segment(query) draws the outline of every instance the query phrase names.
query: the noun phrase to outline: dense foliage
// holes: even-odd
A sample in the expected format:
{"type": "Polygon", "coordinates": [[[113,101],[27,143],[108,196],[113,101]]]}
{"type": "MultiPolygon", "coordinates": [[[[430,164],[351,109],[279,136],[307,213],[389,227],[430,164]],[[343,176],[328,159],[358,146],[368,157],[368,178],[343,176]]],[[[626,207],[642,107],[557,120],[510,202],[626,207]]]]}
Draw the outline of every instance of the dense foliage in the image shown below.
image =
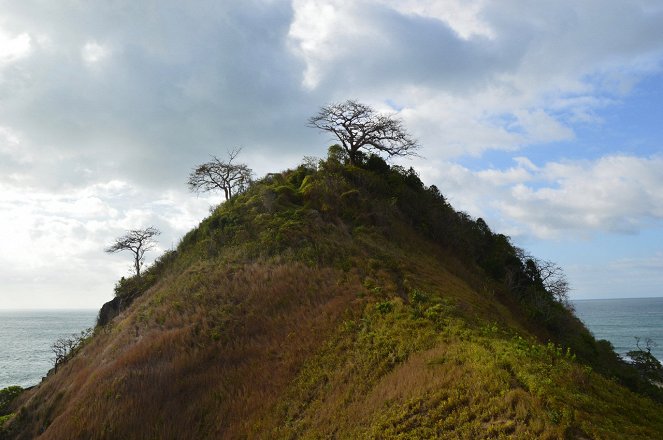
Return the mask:
{"type": "Polygon", "coordinates": [[[11,411],[11,405],[24,390],[22,387],[16,386],[11,386],[6,388],[0,389],[0,438],[9,433],[4,428],[5,423],[14,415],[11,411]]]}

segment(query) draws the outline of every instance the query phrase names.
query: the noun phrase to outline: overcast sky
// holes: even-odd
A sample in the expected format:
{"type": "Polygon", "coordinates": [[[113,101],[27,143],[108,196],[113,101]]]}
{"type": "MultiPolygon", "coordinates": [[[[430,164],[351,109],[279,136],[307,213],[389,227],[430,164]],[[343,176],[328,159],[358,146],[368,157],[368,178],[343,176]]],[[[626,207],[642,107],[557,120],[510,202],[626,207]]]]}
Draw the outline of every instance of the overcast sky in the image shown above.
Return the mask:
{"type": "Polygon", "coordinates": [[[114,1],[0,1],[0,308],[98,307],[113,296],[113,283],[131,270],[130,255],[106,255],[102,249],[127,229],[152,225],[161,229],[160,250],[176,245],[181,236],[208,214],[208,208],[221,197],[197,197],[186,190],[186,179],[193,166],[236,146],[243,147],[241,158],[260,175],[298,165],[304,155],[323,156],[332,139],[305,126],[307,118],[325,103],[354,98],[383,111],[397,112],[422,145],[421,158],[403,162],[418,169],[425,184],[436,184],[457,209],[485,218],[493,230],[507,234],[534,255],[561,263],[570,278],[574,298],[663,296],[663,4],[659,0],[513,1],[370,0],[114,1]]]}

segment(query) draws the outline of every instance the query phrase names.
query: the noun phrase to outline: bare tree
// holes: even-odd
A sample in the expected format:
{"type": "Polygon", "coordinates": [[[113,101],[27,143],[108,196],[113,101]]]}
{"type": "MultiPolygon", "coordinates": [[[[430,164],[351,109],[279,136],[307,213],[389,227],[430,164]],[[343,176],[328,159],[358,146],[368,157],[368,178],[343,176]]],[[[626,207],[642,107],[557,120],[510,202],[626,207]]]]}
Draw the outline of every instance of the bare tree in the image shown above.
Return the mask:
{"type": "Polygon", "coordinates": [[[520,249],[522,259],[524,260],[525,269],[532,280],[540,285],[557,301],[562,304],[567,308],[572,310],[573,306],[569,298],[569,293],[571,289],[567,278],[562,268],[556,263],[551,261],[539,259],[526,254],[520,249]]]}
{"type": "Polygon", "coordinates": [[[403,127],[402,121],[393,115],[379,114],[371,107],[353,100],[348,100],[342,103],[335,103],[322,107],[318,113],[309,119],[308,126],[332,133],[336,136],[347,153],[351,164],[356,164],[360,150],[384,152],[389,156],[398,156],[415,155],[414,150],[418,149],[418,144],[403,127]]]}
{"type": "Polygon", "coordinates": [[[60,338],[51,345],[51,349],[54,355],[53,360],[55,369],[57,372],[58,367],[75,355],[77,351],[81,348],[88,338],[93,334],[93,328],[88,328],[88,329],[81,331],[80,334],[74,334],[70,337],[66,337],[60,338]]]}
{"type": "Polygon", "coordinates": [[[227,161],[223,161],[212,155],[212,161],[197,166],[191,173],[189,177],[188,184],[191,191],[200,192],[206,192],[216,190],[224,190],[225,200],[229,200],[235,193],[245,190],[251,180],[253,172],[246,164],[232,163],[241,151],[240,147],[228,152],[229,157],[227,161]]]}
{"type": "Polygon", "coordinates": [[[160,231],[154,227],[150,227],[143,229],[130,230],[124,235],[116,239],[114,243],[105,249],[105,252],[112,253],[127,250],[132,252],[134,257],[134,269],[137,276],[140,277],[140,270],[144,261],[144,256],[146,252],[153,249],[156,243],[154,237],[160,235],[160,231]]]}
{"type": "Polygon", "coordinates": [[[537,260],[536,262],[539,269],[541,280],[546,291],[550,293],[557,301],[563,304],[568,308],[572,308],[569,298],[569,293],[571,289],[567,278],[561,267],[554,262],[543,260],[537,260]]]}

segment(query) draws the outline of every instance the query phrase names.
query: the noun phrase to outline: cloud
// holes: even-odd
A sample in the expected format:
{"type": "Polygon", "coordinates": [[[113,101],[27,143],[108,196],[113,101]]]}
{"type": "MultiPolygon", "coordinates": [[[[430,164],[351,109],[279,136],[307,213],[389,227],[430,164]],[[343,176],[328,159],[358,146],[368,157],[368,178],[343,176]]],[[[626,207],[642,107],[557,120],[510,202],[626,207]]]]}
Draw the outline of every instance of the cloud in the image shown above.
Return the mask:
{"type": "Polygon", "coordinates": [[[0,163],[0,172],[20,174],[33,185],[89,185],[96,179],[120,179],[173,190],[175,179],[210,154],[240,145],[262,173],[275,166],[287,166],[306,154],[323,154],[326,142],[305,126],[305,120],[326,102],[353,97],[386,109],[386,102],[397,102],[408,127],[422,141],[425,156],[448,160],[468,154],[477,156],[490,149],[513,151],[534,145],[573,139],[575,122],[594,123],[600,120],[593,111],[615,103],[640,76],[659,70],[663,47],[662,12],[657,8],[619,2],[559,2],[534,8],[523,2],[447,1],[414,0],[402,1],[295,0],[290,3],[263,0],[223,3],[202,0],[193,4],[170,1],[160,2],[159,7],[129,1],[68,3],[55,6],[26,0],[4,7],[0,19],[12,64],[2,71],[0,125],[21,135],[23,155],[33,160],[0,163]],[[276,151],[280,160],[266,159],[276,151]]]}
{"type": "Polygon", "coordinates": [[[17,61],[0,84],[0,96],[4,97],[0,115],[0,125],[23,134],[22,145],[36,160],[14,169],[32,177],[31,185],[87,185],[95,179],[121,178],[154,186],[173,187],[175,175],[185,175],[187,170],[210,154],[240,145],[262,155],[274,149],[293,148],[293,156],[285,152],[282,157],[302,157],[308,146],[299,139],[314,138],[315,133],[306,129],[304,115],[314,111],[316,105],[300,92],[301,64],[286,46],[285,39],[292,12],[281,3],[254,1],[222,5],[215,2],[202,2],[196,7],[175,2],[164,2],[156,15],[150,6],[118,1],[114,6],[95,2],[53,9],[24,2],[3,12],[28,35],[42,35],[29,56],[17,61]],[[91,176],[78,170],[91,170],[91,176]]]}
{"type": "MultiPolygon", "coordinates": [[[[419,138],[426,161],[413,161],[427,179],[438,184],[456,206],[477,215],[492,216],[503,231],[549,237],[566,230],[581,234],[592,228],[630,233],[660,219],[660,197],[645,188],[660,188],[659,157],[626,156],[600,150],[591,161],[562,162],[554,144],[575,142],[581,128],[603,123],[604,110],[618,107],[643,77],[660,74],[663,57],[663,11],[655,1],[560,1],[534,4],[522,1],[346,0],[248,0],[240,2],[201,0],[195,2],[77,1],[47,2],[24,0],[3,5],[0,24],[0,188],[4,189],[0,222],[9,245],[2,267],[2,279],[27,278],[36,264],[52,286],[58,281],[76,291],[74,270],[83,270],[98,299],[111,290],[113,277],[126,270],[120,256],[114,267],[96,253],[110,238],[127,228],[151,222],[167,230],[161,238],[171,242],[207,212],[208,199],[196,199],[186,192],[186,178],[193,166],[234,147],[243,147],[242,157],[259,175],[295,165],[303,155],[323,155],[330,139],[306,127],[306,119],[327,102],[355,98],[386,111],[396,110],[414,136],[419,138]],[[513,167],[463,167],[458,159],[479,158],[496,150],[522,157],[513,167]],[[535,161],[531,150],[545,144],[550,158],[535,161]]],[[[13,291],[35,291],[15,281],[13,291]]]]}
{"type": "Polygon", "coordinates": [[[457,33],[462,39],[469,39],[473,37],[480,36],[494,38],[494,33],[489,24],[480,17],[481,12],[487,2],[483,0],[468,0],[464,1],[456,0],[449,0],[442,2],[435,0],[382,0],[381,3],[390,7],[401,13],[408,15],[413,15],[428,18],[434,18],[445,23],[457,33]]]}
{"type": "Polygon", "coordinates": [[[23,33],[13,36],[8,35],[0,29],[0,69],[4,65],[14,62],[28,55],[31,48],[31,38],[27,33],[23,33]]]}
{"type": "Polygon", "coordinates": [[[160,246],[147,258],[152,259],[165,250],[175,246],[182,235],[197,224],[208,211],[210,204],[219,203],[218,197],[200,198],[170,193],[146,192],[122,181],[107,181],[67,192],[51,191],[0,184],[0,241],[3,245],[0,261],[0,277],[3,281],[3,289],[0,293],[0,307],[18,303],[37,304],[41,307],[95,307],[112,297],[112,286],[115,280],[130,272],[130,262],[126,255],[108,255],[103,252],[104,247],[126,230],[153,225],[161,230],[160,246]]]}
{"type": "Polygon", "coordinates": [[[109,50],[105,47],[95,41],[88,41],[83,47],[81,52],[81,56],[83,60],[87,65],[91,66],[97,64],[109,55],[109,50]]]}
{"type": "Polygon", "coordinates": [[[658,25],[663,17],[661,9],[617,2],[559,2],[535,7],[519,1],[500,2],[498,6],[490,2],[370,1],[338,1],[298,0],[293,2],[294,16],[288,37],[293,50],[305,63],[303,86],[338,100],[348,96],[357,97],[378,107],[387,102],[399,102],[403,108],[402,115],[426,148],[425,154],[443,158],[452,158],[468,154],[477,156],[490,149],[512,151],[534,145],[575,139],[574,125],[580,123],[601,123],[595,111],[617,103],[641,77],[660,71],[660,61],[663,54],[663,29],[658,25]]]}
{"type": "Polygon", "coordinates": [[[435,174],[428,170],[429,178],[437,184],[457,208],[466,210],[476,216],[486,216],[504,232],[515,235],[533,235],[540,238],[552,238],[564,235],[587,236],[600,232],[617,233],[633,233],[659,225],[663,219],[663,194],[657,189],[663,187],[663,157],[657,156],[646,158],[622,155],[610,155],[594,160],[550,162],[538,167],[524,157],[516,158],[516,165],[506,169],[487,169],[474,171],[456,164],[446,163],[440,164],[440,168],[435,174]]]}

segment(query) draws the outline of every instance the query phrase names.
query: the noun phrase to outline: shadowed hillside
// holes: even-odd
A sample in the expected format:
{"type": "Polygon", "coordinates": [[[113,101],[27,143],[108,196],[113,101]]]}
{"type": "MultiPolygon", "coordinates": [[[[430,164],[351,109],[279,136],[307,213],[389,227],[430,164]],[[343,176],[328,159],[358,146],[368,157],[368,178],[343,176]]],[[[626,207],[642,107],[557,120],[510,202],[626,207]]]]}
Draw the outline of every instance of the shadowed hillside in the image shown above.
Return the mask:
{"type": "Polygon", "coordinates": [[[597,342],[568,309],[563,292],[551,291],[536,260],[511,245],[508,237],[493,233],[485,222],[455,211],[436,187],[425,187],[414,170],[390,166],[377,156],[355,158],[355,165],[346,165],[341,150],[332,147],[327,160],[267,176],[215,209],[207,219],[183,237],[176,250],[164,254],[139,278],[122,279],[115,292],[129,307],[83,342],[79,350],[41,384],[16,398],[3,435],[7,438],[29,439],[382,438],[663,438],[663,416],[660,391],[615,355],[607,341],[597,342]]]}

